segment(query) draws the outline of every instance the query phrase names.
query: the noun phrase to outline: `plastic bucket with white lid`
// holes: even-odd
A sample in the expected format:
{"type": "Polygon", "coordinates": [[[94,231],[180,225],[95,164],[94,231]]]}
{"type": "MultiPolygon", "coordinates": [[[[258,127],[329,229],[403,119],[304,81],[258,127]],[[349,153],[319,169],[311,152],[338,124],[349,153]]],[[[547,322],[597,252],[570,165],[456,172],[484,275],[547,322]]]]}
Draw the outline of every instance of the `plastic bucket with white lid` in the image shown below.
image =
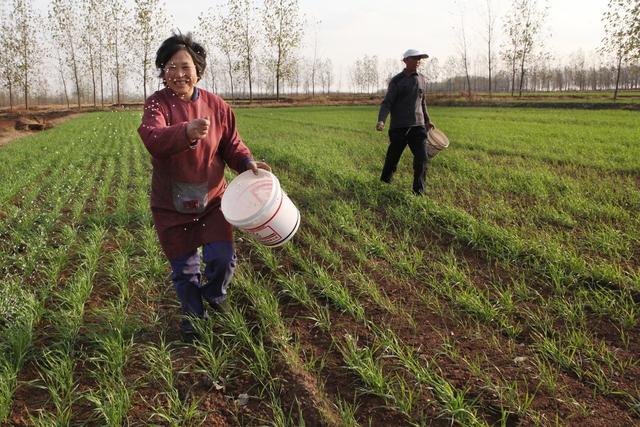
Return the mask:
{"type": "Polygon", "coordinates": [[[232,180],[226,189],[221,201],[221,210],[226,220],[232,225],[251,235],[258,241],[266,246],[273,247],[281,246],[293,237],[300,225],[300,212],[282,189],[276,176],[270,172],[259,168],[257,176],[250,170],[245,171],[232,180]]]}

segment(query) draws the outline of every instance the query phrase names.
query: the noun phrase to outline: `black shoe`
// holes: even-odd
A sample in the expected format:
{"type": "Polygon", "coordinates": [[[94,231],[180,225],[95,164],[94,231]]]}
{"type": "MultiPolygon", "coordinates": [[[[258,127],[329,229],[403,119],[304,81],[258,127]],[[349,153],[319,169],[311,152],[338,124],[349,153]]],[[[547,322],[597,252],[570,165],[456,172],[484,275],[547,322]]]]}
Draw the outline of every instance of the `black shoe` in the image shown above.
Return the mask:
{"type": "Polygon", "coordinates": [[[183,342],[190,344],[199,339],[199,334],[195,330],[190,320],[186,318],[181,320],[180,326],[181,338],[183,342]]]}
{"type": "Polygon", "coordinates": [[[226,299],[221,302],[220,303],[212,301],[207,300],[208,303],[210,308],[213,313],[218,313],[223,314],[227,312],[228,306],[227,300],[226,299]]]}

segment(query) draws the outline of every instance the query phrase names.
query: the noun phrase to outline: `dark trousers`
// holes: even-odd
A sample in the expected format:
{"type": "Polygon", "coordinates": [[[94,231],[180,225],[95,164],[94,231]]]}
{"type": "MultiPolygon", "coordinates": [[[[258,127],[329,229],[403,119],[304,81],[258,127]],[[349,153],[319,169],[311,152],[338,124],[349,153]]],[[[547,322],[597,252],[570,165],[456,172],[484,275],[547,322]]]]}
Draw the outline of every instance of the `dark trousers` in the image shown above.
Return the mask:
{"type": "Polygon", "coordinates": [[[413,155],[413,168],[414,172],[413,187],[414,192],[420,194],[424,192],[425,186],[425,180],[429,157],[428,158],[426,142],[427,136],[425,127],[421,126],[406,128],[395,128],[389,130],[389,135],[390,143],[387,151],[381,176],[381,180],[385,182],[390,183],[395,172],[401,156],[407,145],[408,145],[413,155]]]}
{"type": "Polygon", "coordinates": [[[203,245],[203,254],[205,266],[204,273],[206,284],[202,283],[200,270],[201,258],[197,250],[178,258],[170,260],[172,271],[172,279],[177,295],[182,307],[183,314],[203,317],[205,310],[202,300],[212,303],[222,303],[226,297],[227,287],[233,275],[236,265],[236,257],[232,242],[224,241],[218,241],[203,245]]]}

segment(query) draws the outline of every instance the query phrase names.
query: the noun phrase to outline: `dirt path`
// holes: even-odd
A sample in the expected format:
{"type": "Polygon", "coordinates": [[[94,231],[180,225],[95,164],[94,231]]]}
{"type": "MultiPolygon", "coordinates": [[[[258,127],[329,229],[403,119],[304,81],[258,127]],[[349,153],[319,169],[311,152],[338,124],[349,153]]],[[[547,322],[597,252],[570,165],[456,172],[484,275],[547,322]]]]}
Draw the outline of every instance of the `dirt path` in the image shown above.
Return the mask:
{"type": "MultiPolygon", "coordinates": [[[[14,128],[15,120],[0,119],[0,146],[7,144],[19,138],[41,132],[42,131],[19,131],[14,128]]],[[[51,123],[56,126],[71,119],[73,119],[83,114],[84,113],[73,113],[68,115],[51,119],[47,119],[47,122],[51,123]]]]}

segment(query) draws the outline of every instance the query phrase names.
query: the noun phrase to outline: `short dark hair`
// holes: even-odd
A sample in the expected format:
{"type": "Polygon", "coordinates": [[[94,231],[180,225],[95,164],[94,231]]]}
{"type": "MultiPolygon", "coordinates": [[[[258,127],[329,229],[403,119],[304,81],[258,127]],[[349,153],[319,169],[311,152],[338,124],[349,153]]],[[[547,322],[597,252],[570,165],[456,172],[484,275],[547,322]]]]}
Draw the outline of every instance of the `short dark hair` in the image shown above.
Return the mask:
{"type": "Polygon", "coordinates": [[[193,40],[190,32],[184,34],[174,32],[172,36],[166,39],[161,45],[157,51],[156,55],[155,64],[160,71],[159,77],[163,79],[165,72],[165,66],[175,53],[181,50],[186,50],[191,56],[196,68],[198,79],[203,77],[206,66],[206,51],[203,46],[193,40]]]}

